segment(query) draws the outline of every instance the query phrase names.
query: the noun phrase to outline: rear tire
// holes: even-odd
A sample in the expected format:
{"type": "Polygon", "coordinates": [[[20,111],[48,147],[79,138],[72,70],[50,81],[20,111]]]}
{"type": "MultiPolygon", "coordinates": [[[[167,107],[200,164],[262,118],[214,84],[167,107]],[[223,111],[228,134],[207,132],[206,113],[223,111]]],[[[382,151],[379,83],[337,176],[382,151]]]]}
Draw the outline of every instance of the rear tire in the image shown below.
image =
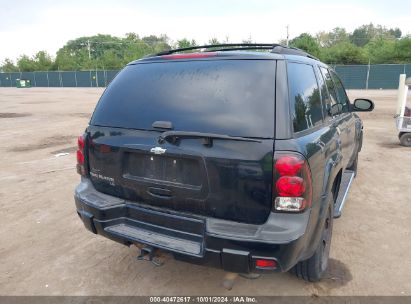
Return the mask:
{"type": "Polygon", "coordinates": [[[291,271],[300,278],[310,282],[316,282],[320,280],[323,276],[327,269],[328,265],[329,255],[332,235],[333,217],[333,204],[329,204],[326,217],[324,221],[321,235],[321,239],[319,244],[312,257],[304,261],[300,262],[293,267],[291,271]]]}
{"type": "Polygon", "coordinates": [[[403,146],[407,147],[411,147],[411,133],[403,133],[400,138],[400,144],[403,146]]]}

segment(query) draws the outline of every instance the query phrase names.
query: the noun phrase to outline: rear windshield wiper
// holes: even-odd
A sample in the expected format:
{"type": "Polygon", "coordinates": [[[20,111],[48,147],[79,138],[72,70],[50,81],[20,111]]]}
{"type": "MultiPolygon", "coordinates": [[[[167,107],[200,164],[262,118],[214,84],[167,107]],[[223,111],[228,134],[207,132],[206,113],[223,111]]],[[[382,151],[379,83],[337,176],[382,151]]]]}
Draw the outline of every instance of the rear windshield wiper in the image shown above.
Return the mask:
{"type": "Polygon", "coordinates": [[[158,141],[161,144],[167,141],[175,145],[180,138],[203,138],[204,140],[203,144],[208,146],[212,145],[212,140],[214,139],[231,140],[236,141],[257,142],[261,142],[261,140],[252,138],[232,136],[219,134],[207,133],[199,132],[177,131],[166,131],[159,136],[158,141]]]}

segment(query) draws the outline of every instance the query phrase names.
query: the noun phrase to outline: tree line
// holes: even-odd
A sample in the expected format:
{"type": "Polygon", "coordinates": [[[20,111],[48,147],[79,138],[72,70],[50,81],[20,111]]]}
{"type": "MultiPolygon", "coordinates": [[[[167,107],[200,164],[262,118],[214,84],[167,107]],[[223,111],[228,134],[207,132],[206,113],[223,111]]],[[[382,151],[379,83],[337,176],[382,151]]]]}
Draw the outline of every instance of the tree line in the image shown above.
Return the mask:
{"type": "MultiPolygon", "coordinates": [[[[81,37],[67,42],[53,57],[45,51],[40,51],[32,57],[21,55],[15,62],[7,57],[0,66],[0,71],[7,72],[30,71],[66,70],[91,70],[98,69],[113,70],[122,68],[127,63],[145,56],[174,48],[197,46],[197,42],[193,39],[183,39],[173,42],[166,35],[141,37],[135,33],[127,33],[124,38],[100,34],[89,37],[81,37]]],[[[401,30],[397,28],[387,28],[380,25],[367,24],[357,28],[352,32],[347,32],[344,28],[338,27],[328,32],[322,31],[313,36],[305,32],[289,41],[289,45],[302,49],[317,57],[322,61],[331,64],[356,64],[411,63],[411,35],[403,36],[401,30]]],[[[207,43],[212,44],[227,43],[228,39],[224,42],[212,37],[207,43]]],[[[253,43],[251,37],[241,42],[246,43],[253,43]]],[[[286,40],[281,40],[280,44],[287,44],[286,40]]]]}

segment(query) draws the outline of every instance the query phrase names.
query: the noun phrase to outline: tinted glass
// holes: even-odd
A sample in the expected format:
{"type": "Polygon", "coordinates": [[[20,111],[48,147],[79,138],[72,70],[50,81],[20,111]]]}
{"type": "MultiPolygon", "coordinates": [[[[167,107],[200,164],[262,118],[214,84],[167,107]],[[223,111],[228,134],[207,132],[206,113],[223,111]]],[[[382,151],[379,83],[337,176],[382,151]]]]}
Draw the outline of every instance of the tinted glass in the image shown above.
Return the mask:
{"type": "Polygon", "coordinates": [[[296,63],[288,63],[289,93],[293,118],[294,131],[297,132],[310,128],[321,123],[323,118],[322,113],[322,107],[319,90],[314,72],[313,67],[309,65],[296,63]]]}
{"type": "Polygon", "coordinates": [[[331,72],[332,78],[333,78],[336,89],[337,94],[339,103],[342,105],[342,111],[344,112],[348,112],[349,99],[348,98],[345,90],[338,76],[333,72],[331,72]]]}
{"type": "Polygon", "coordinates": [[[330,108],[332,101],[327,89],[324,79],[318,67],[316,67],[316,70],[318,74],[318,83],[320,88],[322,100],[323,113],[327,113],[327,108],[330,108]]]}
{"type": "Polygon", "coordinates": [[[196,61],[149,63],[127,66],[111,83],[101,98],[92,117],[91,124],[96,125],[148,130],[153,129],[152,124],[156,121],[170,121],[176,130],[207,132],[237,136],[262,137],[274,137],[274,131],[275,61],[259,60],[198,60],[196,61]]]}
{"type": "Polygon", "coordinates": [[[331,106],[337,104],[338,99],[337,96],[334,83],[329,72],[326,68],[321,67],[320,69],[327,86],[329,94],[331,98],[329,103],[331,106]]]}

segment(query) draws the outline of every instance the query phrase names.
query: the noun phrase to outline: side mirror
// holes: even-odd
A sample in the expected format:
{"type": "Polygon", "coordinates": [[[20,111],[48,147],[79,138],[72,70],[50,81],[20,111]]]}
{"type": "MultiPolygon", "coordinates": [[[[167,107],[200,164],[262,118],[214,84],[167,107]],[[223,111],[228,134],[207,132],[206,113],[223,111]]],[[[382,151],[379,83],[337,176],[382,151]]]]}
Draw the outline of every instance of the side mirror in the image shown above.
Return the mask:
{"type": "Polygon", "coordinates": [[[406,79],[405,82],[406,85],[411,86],[411,77],[410,77],[406,79]]]}
{"type": "Polygon", "coordinates": [[[371,100],[367,99],[362,99],[355,99],[354,102],[353,107],[352,105],[351,111],[358,112],[368,112],[373,110],[374,108],[374,104],[371,100]]]}

